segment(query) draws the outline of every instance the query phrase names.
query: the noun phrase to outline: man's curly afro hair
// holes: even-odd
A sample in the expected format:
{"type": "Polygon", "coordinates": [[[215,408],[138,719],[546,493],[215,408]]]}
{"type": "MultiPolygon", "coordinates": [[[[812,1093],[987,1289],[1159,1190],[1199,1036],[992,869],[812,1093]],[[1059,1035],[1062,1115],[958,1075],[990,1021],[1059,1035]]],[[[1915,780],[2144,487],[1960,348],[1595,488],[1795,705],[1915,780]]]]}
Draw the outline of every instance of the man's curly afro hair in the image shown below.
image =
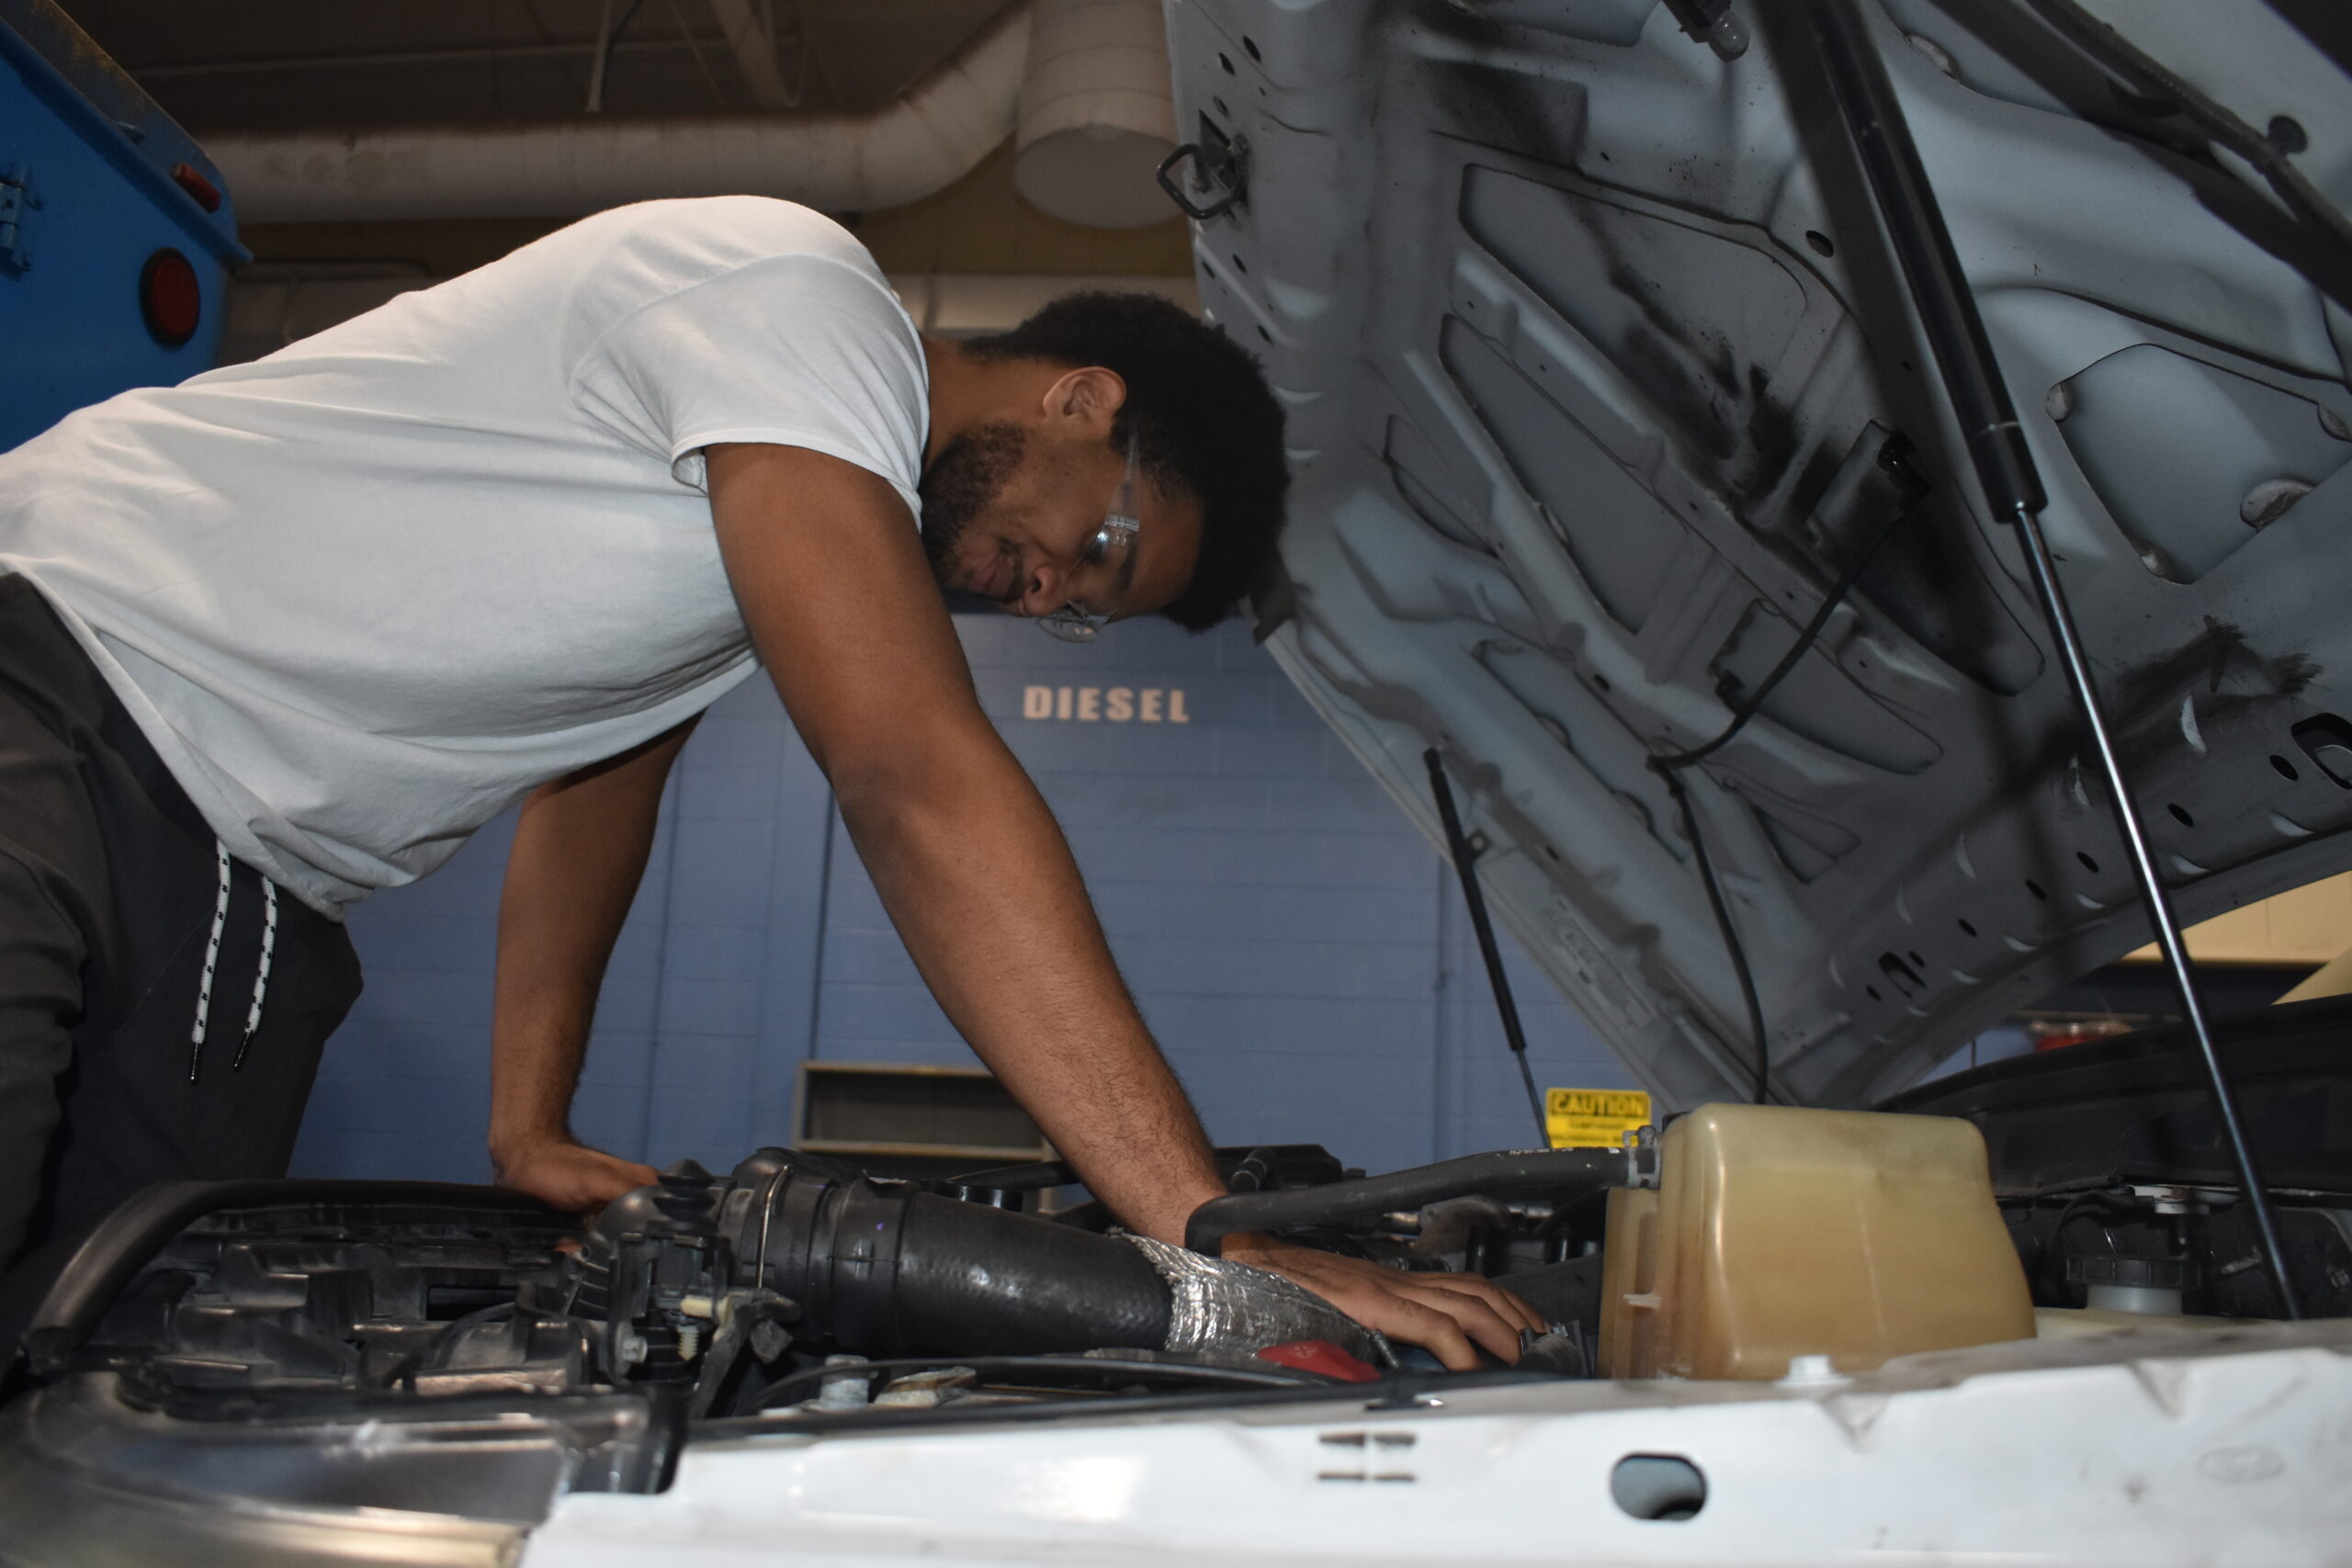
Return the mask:
{"type": "Polygon", "coordinates": [[[1189,585],[1161,614],[1192,631],[1204,630],[1226,618],[1272,560],[1283,516],[1288,476],[1283,457],[1283,415],[1254,358],[1222,332],[1160,297],[1137,293],[1081,291],[1055,299],[1009,332],[968,341],[966,349],[985,359],[1039,359],[1074,368],[1099,365],[1121,376],[1128,392],[1110,435],[1114,446],[1124,451],[1132,431],[1140,466],[1161,489],[1198,499],[1202,513],[1201,550],[1189,585]]]}

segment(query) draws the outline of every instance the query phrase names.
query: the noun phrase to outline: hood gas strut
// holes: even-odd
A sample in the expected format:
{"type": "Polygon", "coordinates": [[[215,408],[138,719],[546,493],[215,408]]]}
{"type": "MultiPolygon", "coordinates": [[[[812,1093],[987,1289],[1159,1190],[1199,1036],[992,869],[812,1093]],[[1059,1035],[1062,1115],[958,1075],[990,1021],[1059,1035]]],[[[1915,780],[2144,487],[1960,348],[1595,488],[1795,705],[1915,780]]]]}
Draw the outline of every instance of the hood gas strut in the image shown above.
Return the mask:
{"type": "Polygon", "coordinates": [[[1464,834],[1439,749],[1431,747],[1424,754],[1434,798],[1448,843],[1448,855],[1460,881],[1509,1047],[1516,1060],[1540,1137],[1549,1146],[1549,1126],[1543,1098],[1536,1086],[1528,1056],[1526,1039],[1474,864],[1485,847],[1464,834]]]}
{"type": "Polygon", "coordinates": [[[2040,524],[2046,495],[1937,200],[1858,0],[1809,0],[1808,8],[1839,111],[1851,137],[1913,305],[1936,358],[1943,386],[1991,511],[2013,524],[2065,675],[2106,781],[2119,829],[2127,845],[2154,931],[2176,985],[2285,1317],[2301,1317],[2271,1208],[2170,902],[2161,880],[2092,680],[2089,661],[2040,524]]]}

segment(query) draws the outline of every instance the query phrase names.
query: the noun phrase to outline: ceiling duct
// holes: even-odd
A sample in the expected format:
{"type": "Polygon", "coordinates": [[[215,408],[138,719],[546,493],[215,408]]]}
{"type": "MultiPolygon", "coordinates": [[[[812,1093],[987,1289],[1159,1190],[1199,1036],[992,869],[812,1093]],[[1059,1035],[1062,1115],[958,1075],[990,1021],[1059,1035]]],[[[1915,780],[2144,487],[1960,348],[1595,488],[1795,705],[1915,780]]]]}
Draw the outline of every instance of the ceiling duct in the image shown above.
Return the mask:
{"type": "Polygon", "coordinates": [[[1021,194],[1042,211],[1067,220],[1102,228],[1133,228],[1166,220],[1171,209],[1153,175],[1176,141],[1166,35],[1159,0],[1035,0],[1035,19],[1028,64],[1020,91],[1014,178],[1021,194]]]}
{"type": "MultiPolygon", "coordinates": [[[[631,202],[662,197],[757,193],[837,212],[880,209],[916,201],[963,177],[1013,130],[1031,51],[1033,4],[1023,2],[1001,10],[961,51],[883,107],[868,112],[635,118],[598,115],[561,120],[220,134],[206,141],[247,223],[582,215],[631,202]]],[[[1112,228],[1149,220],[1124,199],[1110,200],[1093,218],[1081,192],[1118,187],[1052,144],[1099,124],[1113,158],[1148,119],[1129,100],[1142,47],[1131,17],[1078,16],[1088,11],[1148,13],[1162,137],[1169,120],[1169,74],[1157,4],[1088,6],[1037,1],[1037,32],[1078,40],[1056,45],[1046,62],[1061,73],[1077,59],[1119,72],[1088,95],[1045,84],[1037,95],[1039,133],[1023,144],[1049,158],[1052,213],[1112,228]]]]}

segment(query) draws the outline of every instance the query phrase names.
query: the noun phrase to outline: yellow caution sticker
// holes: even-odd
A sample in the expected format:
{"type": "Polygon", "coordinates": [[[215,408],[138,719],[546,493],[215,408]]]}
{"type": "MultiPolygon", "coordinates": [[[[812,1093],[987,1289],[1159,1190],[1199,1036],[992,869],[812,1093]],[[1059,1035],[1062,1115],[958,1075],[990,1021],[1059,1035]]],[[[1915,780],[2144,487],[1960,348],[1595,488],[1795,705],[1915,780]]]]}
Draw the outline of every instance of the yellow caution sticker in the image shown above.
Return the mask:
{"type": "Polygon", "coordinates": [[[1545,1121],[1550,1147],[1620,1147],[1623,1134],[1652,1122],[1652,1099],[1646,1091],[1555,1088],[1545,1091],[1545,1121]]]}

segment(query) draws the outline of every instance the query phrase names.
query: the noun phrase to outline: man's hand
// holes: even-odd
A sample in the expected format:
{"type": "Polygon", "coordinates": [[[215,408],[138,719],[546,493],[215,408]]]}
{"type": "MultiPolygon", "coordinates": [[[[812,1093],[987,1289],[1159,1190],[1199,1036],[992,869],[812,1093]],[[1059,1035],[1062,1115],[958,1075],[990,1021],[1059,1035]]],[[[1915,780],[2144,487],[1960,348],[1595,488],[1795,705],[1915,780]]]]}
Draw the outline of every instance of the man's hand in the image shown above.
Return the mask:
{"type": "Polygon", "coordinates": [[[634,1188],[656,1182],[660,1177],[653,1168],[622,1159],[573,1141],[546,1140],[512,1152],[493,1154],[494,1176],[500,1185],[526,1193],[563,1213],[591,1213],[634,1188]]]}
{"type": "Polygon", "coordinates": [[[536,790],[525,803],[510,854],[501,907],[493,1005],[490,1151],[497,1180],[568,1213],[590,1213],[628,1190],[658,1179],[655,1170],[584,1146],[571,1134],[568,1112],[583,1056],[604,969],[646,863],[667,773],[693,727],[692,721],[628,752],[536,790]]]}
{"type": "Polygon", "coordinates": [[[1508,1364],[1519,1360],[1521,1330],[1545,1331],[1547,1324],[1528,1303],[1479,1275],[1404,1272],[1359,1259],[1281,1243],[1262,1235],[1229,1236],[1222,1249],[1224,1257],[1275,1272],[1315,1292],[1361,1324],[1396,1340],[1426,1348],[1452,1371],[1472,1371],[1479,1365],[1475,1345],[1508,1364]]]}

